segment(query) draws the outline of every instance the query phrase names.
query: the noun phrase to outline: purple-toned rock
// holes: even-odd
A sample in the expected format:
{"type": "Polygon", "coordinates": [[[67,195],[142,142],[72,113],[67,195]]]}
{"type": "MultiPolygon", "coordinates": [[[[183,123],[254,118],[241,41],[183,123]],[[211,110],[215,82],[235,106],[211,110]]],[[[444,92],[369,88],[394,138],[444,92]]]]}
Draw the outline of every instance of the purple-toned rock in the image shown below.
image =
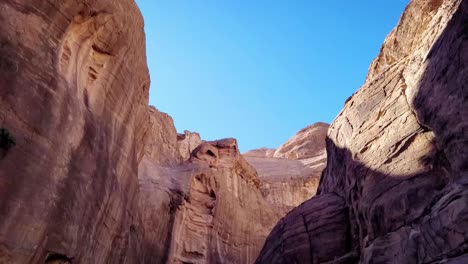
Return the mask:
{"type": "Polygon", "coordinates": [[[270,204],[280,210],[283,215],[292,209],[313,196],[317,190],[320,176],[326,164],[326,160],[325,139],[329,125],[324,123],[316,123],[301,130],[285,143],[276,150],[263,148],[249,151],[243,154],[245,158],[258,172],[260,183],[260,188],[264,196],[270,204]]]}
{"type": "Polygon", "coordinates": [[[147,114],[149,79],[146,63],[145,42],[142,16],[133,0],[112,1],[108,0],[90,1],[36,1],[14,0],[0,2],[0,123],[2,142],[4,138],[16,144],[1,144],[0,159],[0,263],[139,263],[139,256],[143,254],[140,240],[141,234],[138,208],[138,186],[137,169],[144,150],[142,142],[147,126],[147,114]]]}
{"type": "Polygon", "coordinates": [[[296,258],[296,263],[333,263],[461,263],[466,261],[466,246],[468,242],[468,172],[468,73],[468,0],[413,0],[406,9],[397,26],[387,37],[379,55],[372,64],[365,84],[346,102],[343,110],[330,126],[327,142],[327,167],[322,176],[317,196],[295,209],[281,221],[270,235],[256,263],[291,263],[290,259],[296,258]],[[301,243],[294,242],[295,237],[302,240],[304,227],[299,225],[303,217],[300,212],[314,210],[309,217],[319,219],[322,233],[317,237],[312,227],[305,230],[312,240],[301,243]],[[345,207],[331,208],[335,213],[315,209],[323,204],[332,204],[333,198],[323,198],[329,195],[340,196],[345,207]],[[329,227],[347,214],[340,226],[348,226],[345,251],[341,250],[344,241],[336,236],[343,230],[329,227]],[[282,230],[297,229],[289,236],[282,230]],[[271,250],[279,244],[281,249],[280,253],[271,250]],[[324,256],[316,260],[306,254],[324,256]],[[323,243],[333,238],[333,243],[323,243]]]}

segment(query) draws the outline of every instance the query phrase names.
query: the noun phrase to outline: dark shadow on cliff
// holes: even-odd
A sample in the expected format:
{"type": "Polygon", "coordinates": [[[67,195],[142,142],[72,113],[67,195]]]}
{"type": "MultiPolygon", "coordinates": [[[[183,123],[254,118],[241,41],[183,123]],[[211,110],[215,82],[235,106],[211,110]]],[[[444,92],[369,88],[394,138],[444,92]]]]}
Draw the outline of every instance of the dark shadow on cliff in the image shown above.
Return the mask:
{"type": "MultiPolygon", "coordinates": [[[[432,47],[425,60],[425,69],[410,105],[421,128],[421,133],[430,132],[434,134],[430,151],[418,161],[425,168],[416,174],[397,175],[370,168],[348,149],[338,147],[333,140],[327,138],[327,166],[322,175],[317,195],[288,213],[274,228],[268,238],[256,263],[424,263],[446,260],[461,261],[457,257],[468,254],[468,209],[464,206],[468,200],[468,77],[468,1],[464,0],[432,47]]],[[[401,151],[409,149],[409,143],[401,151]]]]}
{"type": "MultiPolygon", "coordinates": [[[[370,244],[375,239],[404,226],[430,212],[433,205],[437,200],[441,191],[448,183],[448,176],[440,177],[444,170],[437,168],[424,173],[411,175],[391,175],[371,169],[360,162],[352,158],[352,154],[349,150],[337,147],[332,140],[327,139],[327,148],[330,152],[332,162],[343,165],[338,167],[329,165],[324,173],[329,180],[322,180],[319,193],[290,212],[278,223],[268,238],[257,263],[327,263],[357,263],[359,259],[360,247],[361,243],[370,244]],[[357,205],[366,195],[366,200],[377,201],[386,193],[391,193],[393,200],[386,206],[381,205],[369,206],[368,214],[360,214],[357,205]],[[365,176],[383,184],[367,194],[361,183],[365,176]],[[408,188],[408,192],[400,193],[393,190],[403,187],[408,188]],[[368,241],[364,242],[363,237],[368,237],[368,241]]],[[[413,251],[406,257],[416,257],[417,252],[413,251]]],[[[435,159],[432,155],[427,159],[435,159]]]]}

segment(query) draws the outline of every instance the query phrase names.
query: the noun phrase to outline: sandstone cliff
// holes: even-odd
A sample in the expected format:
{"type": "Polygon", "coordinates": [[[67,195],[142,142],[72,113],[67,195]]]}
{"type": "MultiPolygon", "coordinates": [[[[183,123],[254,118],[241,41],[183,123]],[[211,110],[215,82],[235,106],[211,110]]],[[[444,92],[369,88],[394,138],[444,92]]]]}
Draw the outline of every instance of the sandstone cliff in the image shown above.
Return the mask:
{"type": "Polygon", "coordinates": [[[170,116],[148,106],[149,77],[146,65],[143,22],[134,1],[23,1],[19,0],[0,3],[0,219],[0,263],[253,263],[268,233],[281,216],[266,202],[260,191],[257,172],[239,153],[234,139],[203,143],[197,133],[177,134],[170,116]]]}
{"type": "Polygon", "coordinates": [[[137,167],[143,153],[142,139],[145,131],[149,78],[146,64],[143,20],[133,0],[109,1],[37,1],[9,0],[0,2],[0,126],[14,142],[14,146],[1,145],[0,170],[0,263],[51,263],[55,261],[79,263],[116,263],[135,262],[141,253],[138,211],[136,211],[138,187],[137,167]]]}
{"type": "Polygon", "coordinates": [[[256,263],[466,263],[468,259],[467,251],[468,239],[468,90],[465,86],[468,82],[468,0],[413,0],[406,9],[397,26],[387,37],[379,55],[371,65],[365,84],[345,103],[345,107],[332,124],[328,133],[327,146],[327,167],[323,173],[317,195],[292,211],[278,223],[270,235],[256,263]]]}
{"type": "Polygon", "coordinates": [[[324,123],[316,123],[301,130],[285,143],[277,149],[268,149],[264,148],[249,151],[243,154],[246,159],[258,172],[262,194],[272,206],[278,209],[283,216],[292,209],[313,196],[317,190],[320,176],[326,164],[325,139],[329,125],[324,123]]]}
{"type": "Polygon", "coordinates": [[[260,193],[256,170],[239,154],[236,139],[227,139],[210,142],[201,142],[193,151],[188,159],[183,158],[181,153],[185,153],[189,136],[199,139],[199,135],[186,132],[184,137],[177,135],[170,117],[152,108],[152,127],[147,136],[146,151],[139,168],[141,194],[140,205],[142,209],[145,246],[146,252],[145,263],[253,263],[259,252],[267,235],[280,216],[266,201],[260,193]],[[154,140],[160,136],[165,140],[154,140]]]}

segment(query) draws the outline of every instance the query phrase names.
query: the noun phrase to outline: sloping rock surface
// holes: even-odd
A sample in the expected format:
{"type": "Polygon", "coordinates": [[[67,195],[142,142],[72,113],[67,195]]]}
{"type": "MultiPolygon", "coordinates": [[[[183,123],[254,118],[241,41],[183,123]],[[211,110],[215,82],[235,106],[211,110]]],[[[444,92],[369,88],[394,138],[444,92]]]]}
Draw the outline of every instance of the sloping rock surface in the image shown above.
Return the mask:
{"type": "Polygon", "coordinates": [[[302,129],[286,142],[277,149],[275,151],[273,155],[274,158],[284,158],[292,160],[302,160],[319,156],[321,152],[325,149],[325,139],[330,124],[319,122],[302,129]]]}
{"type": "Polygon", "coordinates": [[[332,124],[328,133],[327,146],[327,167],[322,176],[317,196],[298,207],[281,220],[270,235],[256,263],[463,263],[467,260],[468,230],[468,90],[466,86],[468,82],[468,0],[413,0],[406,9],[397,26],[387,37],[379,55],[372,64],[365,84],[347,101],[343,110],[332,124]]]}
{"type": "Polygon", "coordinates": [[[283,215],[292,209],[313,196],[317,190],[320,176],[326,164],[325,139],[329,125],[324,123],[316,123],[301,130],[285,143],[276,150],[263,148],[249,151],[243,154],[245,158],[257,171],[259,176],[260,186],[262,193],[269,203],[280,210],[283,215]]]}

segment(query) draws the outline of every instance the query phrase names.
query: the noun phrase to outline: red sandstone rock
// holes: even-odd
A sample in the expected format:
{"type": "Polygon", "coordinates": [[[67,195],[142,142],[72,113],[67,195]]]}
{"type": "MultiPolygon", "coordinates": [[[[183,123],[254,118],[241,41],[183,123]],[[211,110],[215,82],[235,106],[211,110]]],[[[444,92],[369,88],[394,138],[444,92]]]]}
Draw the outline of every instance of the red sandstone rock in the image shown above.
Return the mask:
{"type": "Polygon", "coordinates": [[[133,0],[113,1],[35,1],[13,0],[0,2],[0,127],[7,129],[16,142],[0,159],[0,263],[48,263],[57,262],[90,263],[135,263],[142,253],[137,206],[138,190],[137,166],[143,154],[142,139],[146,130],[149,78],[146,63],[143,20],[133,0]]]}
{"type": "Polygon", "coordinates": [[[270,204],[282,212],[283,215],[292,209],[313,196],[317,190],[320,176],[326,164],[325,140],[328,128],[328,124],[322,123],[316,123],[301,130],[285,143],[276,150],[266,148],[249,151],[243,154],[246,159],[258,172],[260,183],[260,188],[264,196],[270,204]]]}
{"type": "MultiPolygon", "coordinates": [[[[162,159],[151,155],[144,156],[139,168],[141,195],[140,204],[143,216],[144,241],[147,241],[145,263],[253,263],[259,252],[269,231],[280,216],[267,202],[258,188],[257,171],[239,154],[236,139],[224,139],[210,142],[203,142],[193,151],[189,160],[178,164],[169,164],[164,161],[169,158],[176,161],[179,157],[173,143],[165,142],[151,145],[154,153],[160,153],[159,149],[168,153],[176,153],[176,155],[166,156],[162,159]]],[[[153,126],[156,130],[148,134],[148,141],[153,141],[152,133],[158,134],[161,126],[173,126],[171,119],[157,126],[153,126]]],[[[163,138],[176,138],[175,130],[167,129],[163,138]]],[[[154,115],[166,115],[155,111],[154,115]]]]}
{"type": "MultiPolygon", "coordinates": [[[[323,256],[312,263],[446,263],[463,263],[466,259],[466,245],[468,241],[468,193],[466,188],[468,173],[468,90],[465,86],[468,82],[468,41],[468,0],[412,0],[397,25],[387,38],[378,57],[374,60],[365,83],[346,103],[343,110],[329,128],[327,144],[327,167],[322,176],[317,196],[295,209],[277,225],[285,229],[304,230],[300,213],[327,203],[326,195],[340,196],[344,202],[346,210],[340,207],[333,209],[334,213],[317,210],[307,217],[319,219],[316,225],[323,228],[319,237],[311,236],[311,240],[300,243],[291,242],[301,235],[292,234],[289,238],[285,232],[272,231],[256,263],[292,263],[287,260],[297,258],[297,263],[310,263],[310,258],[305,257],[308,253],[323,256]],[[341,226],[350,226],[350,232],[339,240],[336,236],[341,228],[332,228],[337,218],[341,220],[341,226]],[[281,253],[271,251],[278,243],[283,244],[281,253]],[[342,247],[345,242],[350,245],[345,250],[329,250],[342,247]],[[329,241],[333,236],[336,240],[325,246],[320,241],[329,241]]],[[[315,225],[305,233],[313,235],[315,225]]]]}

